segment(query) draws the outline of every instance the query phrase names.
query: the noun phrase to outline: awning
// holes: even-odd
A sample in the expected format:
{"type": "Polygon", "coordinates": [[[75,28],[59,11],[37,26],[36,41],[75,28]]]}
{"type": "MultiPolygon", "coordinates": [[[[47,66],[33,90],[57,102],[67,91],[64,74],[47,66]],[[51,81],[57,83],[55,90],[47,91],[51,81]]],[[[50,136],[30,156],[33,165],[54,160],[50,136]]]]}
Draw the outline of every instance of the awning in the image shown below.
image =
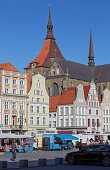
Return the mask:
{"type": "Polygon", "coordinates": [[[55,137],[57,137],[61,139],[62,140],[78,140],[80,139],[74,136],[70,135],[66,134],[68,135],[59,134],[55,134],[55,137]]]}
{"type": "Polygon", "coordinates": [[[34,136],[26,135],[18,135],[7,133],[0,133],[0,138],[2,139],[7,138],[11,139],[22,138],[30,138],[34,136]]]}

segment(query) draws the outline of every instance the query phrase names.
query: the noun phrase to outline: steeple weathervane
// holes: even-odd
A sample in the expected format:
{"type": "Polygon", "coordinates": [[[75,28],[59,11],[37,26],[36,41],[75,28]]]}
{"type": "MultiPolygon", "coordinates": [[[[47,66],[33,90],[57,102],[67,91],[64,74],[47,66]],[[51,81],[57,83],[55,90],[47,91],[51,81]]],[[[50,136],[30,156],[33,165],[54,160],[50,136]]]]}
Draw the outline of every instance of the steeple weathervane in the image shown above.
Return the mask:
{"type": "Polygon", "coordinates": [[[89,58],[88,66],[90,66],[92,68],[96,67],[95,66],[94,57],[93,50],[92,37],[92,25],[90,25],[90,42],[89,49],[89,53],[88,60],[89,58]]]}
{"type": "Polygon", "coordinates": [[[49,17],[47,27],[47,32],[46,39],[54,39],[53,31],[53,27],[51,19],[50,8],[50,3],[49,6],[49,17]]]}

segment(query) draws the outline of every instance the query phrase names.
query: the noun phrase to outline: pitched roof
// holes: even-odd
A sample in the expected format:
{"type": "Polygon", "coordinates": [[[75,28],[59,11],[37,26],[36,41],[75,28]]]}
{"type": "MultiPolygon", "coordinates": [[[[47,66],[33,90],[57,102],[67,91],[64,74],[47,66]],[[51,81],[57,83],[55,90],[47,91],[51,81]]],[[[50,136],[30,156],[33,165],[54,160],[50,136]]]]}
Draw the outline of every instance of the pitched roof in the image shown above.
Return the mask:
{"type": "Polygon", "coordinates": [[[68,88],[67,90],[63,91],[63,92],[60,99],[58,103],[58,105],[71,104],[72,104],[75,98],[75,93],[76,87],[71,87],[73,88],[68,88]]]}
{"type": "Polygon", "coordinates": [[[27,93],[28,93],[31,87],[31,78],[32,76],[31,75],[27,75],[27,93]]]}
{"type": "Polygon", "coordinates": [[[50,96],[49,99],[49,112],[53,112],[57,110],[57,105],[61,97],[61,95],[57,96],[50,96]]]}
{"type": "Polygon", "coordinates": [[[2,69],[10,71],[19,72],[9,61],[8,63],[6,63],[0,64],[0,69],[2,69]]]}
{"type": "MultiPolygon", "coordinates": [[[[54,58],[57,57],[62,58],[64,59],[63,55],[62,55],[60,50],[57,45],[55,40],[51,39],[46,39],[42,48],[37,58],[35,58],[31,63],[30,61],[31,65],[33,63],[37,63],[37,67],[43,66],[48,67],[50,67],[51,61],[50,63],[50,58],[54,58]]],[[[24,69],[30,68],[30,65],[29,65],[24,69]]]]}
{"type": "Polygon", "coordinates": [[[70,78],[78,79],[80,80],[91,81],[93,77],[93,72],[91,68],[89,66],[78,63],[77,63],[63,59],[59,58],[56,58],[56,59],[58,62],[60,66],[64,72],[65,73],[67,73],[67,69],[68,69],[68,73],[70,78]]]}
{"type": "Polygon", "coordinates": [[[84,95],[86,102],[87,100],[89,91],[90,87],[91,86],[83,86],[84,91],[84,95]]]}

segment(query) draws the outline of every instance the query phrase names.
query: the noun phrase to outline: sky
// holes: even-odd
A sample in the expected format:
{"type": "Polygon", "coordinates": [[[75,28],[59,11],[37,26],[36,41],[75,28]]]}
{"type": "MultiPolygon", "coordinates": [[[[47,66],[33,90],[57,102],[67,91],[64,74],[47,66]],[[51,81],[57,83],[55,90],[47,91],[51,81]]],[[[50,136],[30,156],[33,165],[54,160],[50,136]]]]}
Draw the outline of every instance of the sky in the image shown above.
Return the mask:
{"type": "Polygon", "coordinates": [[[59,47],[65,59],[76,62],[88,65],[89,44],[90,38],[90,24],[92,24],[93,50],[94,50],[95,61],[95,65],[110,64],[110,0],[0,0],[0,63],[11,62],[20,72],[24,72],[23,68],[27,66],[39,53],[44,43],[47,31],[47,27],[49,12],[49,4],[52,4],[50,9],[51,13],[51,17],[53,25],[53,30],[54,36],[59,47]]]}

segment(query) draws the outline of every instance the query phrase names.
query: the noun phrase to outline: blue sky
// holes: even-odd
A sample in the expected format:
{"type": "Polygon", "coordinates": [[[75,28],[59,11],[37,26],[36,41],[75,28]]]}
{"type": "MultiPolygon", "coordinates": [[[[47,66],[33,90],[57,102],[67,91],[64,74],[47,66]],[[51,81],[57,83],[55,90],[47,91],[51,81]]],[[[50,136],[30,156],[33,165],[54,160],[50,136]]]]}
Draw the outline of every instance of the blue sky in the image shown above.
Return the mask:
{"type": "Polygon", "coordinates": [[[49,3],[51,3],[51,15],[53,26],[54,36],[59,47],[65,59],[84,64],[88,63],[89,44],[90,36],[90,24],[92,24],[93,44],[95,60],[96,65],[98,65],[110,63],[110,4],[110,0],[64,0],[0,0],[0,63],[11,62],[19,71],[24,72],[23,68],[27,66],[29,62],[36,58],[36,51],[38,55],[44,43],[46,35],[49,10],[49,3]]]}

